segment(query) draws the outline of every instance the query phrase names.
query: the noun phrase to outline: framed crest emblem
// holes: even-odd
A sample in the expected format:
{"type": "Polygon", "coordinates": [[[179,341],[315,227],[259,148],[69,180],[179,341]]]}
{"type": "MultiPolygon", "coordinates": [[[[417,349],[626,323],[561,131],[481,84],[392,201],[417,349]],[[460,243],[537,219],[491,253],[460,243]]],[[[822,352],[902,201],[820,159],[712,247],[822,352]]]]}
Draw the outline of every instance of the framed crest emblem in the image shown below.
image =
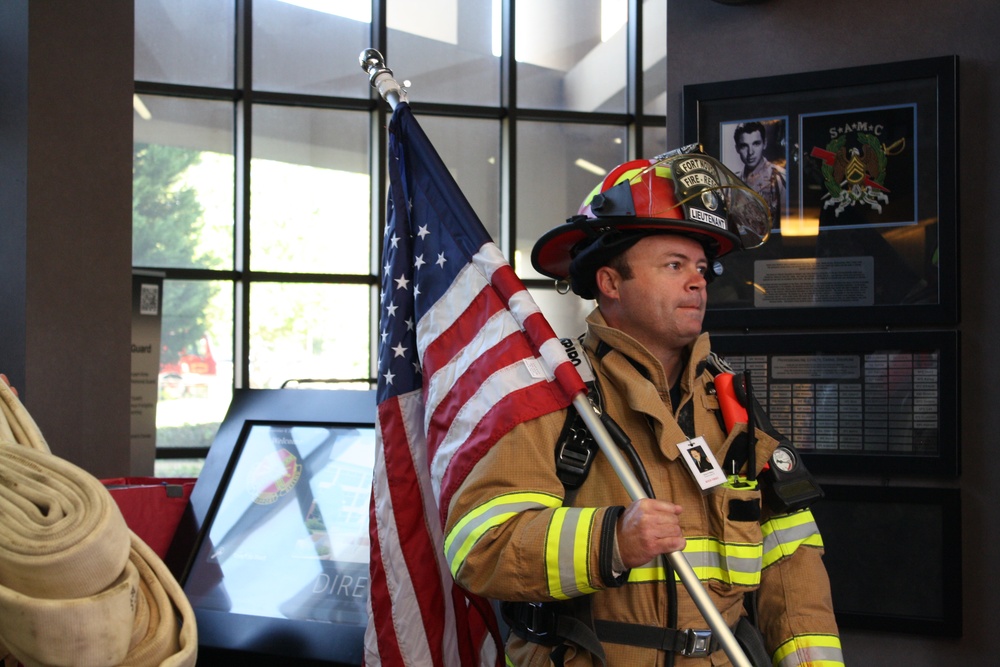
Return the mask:
{"type": "Polygon", "coordinates": [[[760,249],[726,257],[721,275],[709,291],[708,329],[812,325],[952,325],[958,322],[957,170],[957,56],[949,56],[877,65],[685,86],[683,92],[685,143],[701,143],[705,151],[728,166],[771,205],[772,238],[760,249]]]}

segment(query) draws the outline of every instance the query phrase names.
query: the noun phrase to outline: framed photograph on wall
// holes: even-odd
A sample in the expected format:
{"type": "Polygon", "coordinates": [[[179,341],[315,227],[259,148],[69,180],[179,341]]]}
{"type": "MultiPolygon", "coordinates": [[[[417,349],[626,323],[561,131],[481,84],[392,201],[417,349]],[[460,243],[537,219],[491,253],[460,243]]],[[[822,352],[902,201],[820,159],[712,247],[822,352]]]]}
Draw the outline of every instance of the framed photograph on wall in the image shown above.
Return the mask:
{"type": "Polygon", "coordinates": [[[878,65],[684,86],[683,95],[685,143],[700,143],[764,198],[772,208],[772,236],[763,247],[750,252],[732,254],[723,260],[723,274],[712,284],[706,327],[746,329],[759,326],[834,325],[847,321],[860,325],[949,325],[958,322],[957,217],[957,56],[950,56],[878,65]]]}
{"type": "Polygon", "coordinates": [[[711,334],[712,347],[738,373],[747,372],[754,397],[767,412],[774,427],[791,441],[814,474],[894,475],[923,474],[939,477],[957,477],[960,471],[959,444],[959,343],[957,331],[911,331],[903,332],[827,333],[711,334]]]}

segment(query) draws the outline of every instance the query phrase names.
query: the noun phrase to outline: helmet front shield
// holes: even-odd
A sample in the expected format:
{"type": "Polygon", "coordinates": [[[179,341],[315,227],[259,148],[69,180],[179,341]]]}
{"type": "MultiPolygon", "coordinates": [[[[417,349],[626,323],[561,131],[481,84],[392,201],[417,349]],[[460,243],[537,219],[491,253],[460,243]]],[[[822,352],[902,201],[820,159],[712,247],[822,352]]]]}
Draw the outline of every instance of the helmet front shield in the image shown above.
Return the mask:
{"type": "MultiPolygon", "coordinates": [[[[754,249],[764,244],[770,235],[772,222],[769,208],[761,196],[750,188],[730,170],[714,158],[701,153],[678,153],[654,158],[649,166],[633,174],[628,180],[632,196],[634,215],[641,218],[679,218],[704,227],[706,232],[722,230],[738,238],[741,249],[754,249]]],[[[605,215],[604,211],[592,208],[599,219],[605,215]]]]}

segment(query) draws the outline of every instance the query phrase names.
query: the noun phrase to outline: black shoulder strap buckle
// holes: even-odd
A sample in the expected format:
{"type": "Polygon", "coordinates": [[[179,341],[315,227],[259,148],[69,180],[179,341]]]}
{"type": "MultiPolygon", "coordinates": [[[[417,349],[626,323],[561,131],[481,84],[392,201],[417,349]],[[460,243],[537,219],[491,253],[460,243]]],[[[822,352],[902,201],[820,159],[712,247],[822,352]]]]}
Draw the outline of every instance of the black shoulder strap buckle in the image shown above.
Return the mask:
{"type": "MultiPolygon", "coordinates": [[[[555,460],[557,476],[568,491],[574,491],[582,485],[586,478],[597,451],[597,443],[581,417],[576,410],[571,408],[568,413],[555,447],[555,460]]],[[[583,334],[573,338],[563,338],[561,342],[571,360],[578,369],[587,386],[589,399],[597,405],[601,407],[601,398],[594,371],[582,345],[583,334]]]]}
{"type": "Polygon", "coordinates": [[[577,411],[571,411],[568,415],[556,447],[556,472],[560,480],[567,489],[578,489],[587,477],[596,452],[596,443],[577,411]]]}

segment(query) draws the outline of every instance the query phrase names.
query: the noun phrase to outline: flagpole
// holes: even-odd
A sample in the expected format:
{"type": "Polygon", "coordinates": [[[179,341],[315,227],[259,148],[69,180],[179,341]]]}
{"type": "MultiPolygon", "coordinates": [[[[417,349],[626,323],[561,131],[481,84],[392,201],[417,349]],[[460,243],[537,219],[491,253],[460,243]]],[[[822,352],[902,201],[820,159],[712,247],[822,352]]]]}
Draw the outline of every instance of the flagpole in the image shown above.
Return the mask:
{"type": "MultiPolygon", "coordinates": [[[[683,553],[679,551],[663,555],[671,564],[729,658],[738,667],[753,667],[683,553]]],[[[583,391],[573,398],[573,404],[621,481],[633,501],[648,497],[639,482],[624,456],[616,446],[593,405],[583,391]]],[[[359,59],[362,70],[368,73],[371,86],[377,89],[382,98],[395,110],[398,103],[406,101],[406,92],[393,77],[393,73],[386,65],[383,57],[378,50],[370,48],[361,52],[359,59]]]]}
{"type": "Polygon", "coordinates": [[[359,60],[362,70],[368,73],[371,86],[377,89],[380,95],[390,106],[394,110],[399,102],[406,102],[406,92],[402,87],[393,77],[392,70],[387,67],[381,53],[377,49],[370,48],[362,51],[359,56],[359,60]]]}
{"type": "MultiPolygon", "coordinates": [[[[737,667],[753,667],[733,634],[701,583],[683,552],[679,551],[664,555],[678,575],[730,659],[737,667]]],[[[599,416],[597,409],[582,391],[574,397],[573,404],[595,439],[602,452],[609,461],[632,500],[636,501],[648,497],[622,452],[613,444],[613,440],[599,416]]]]}

